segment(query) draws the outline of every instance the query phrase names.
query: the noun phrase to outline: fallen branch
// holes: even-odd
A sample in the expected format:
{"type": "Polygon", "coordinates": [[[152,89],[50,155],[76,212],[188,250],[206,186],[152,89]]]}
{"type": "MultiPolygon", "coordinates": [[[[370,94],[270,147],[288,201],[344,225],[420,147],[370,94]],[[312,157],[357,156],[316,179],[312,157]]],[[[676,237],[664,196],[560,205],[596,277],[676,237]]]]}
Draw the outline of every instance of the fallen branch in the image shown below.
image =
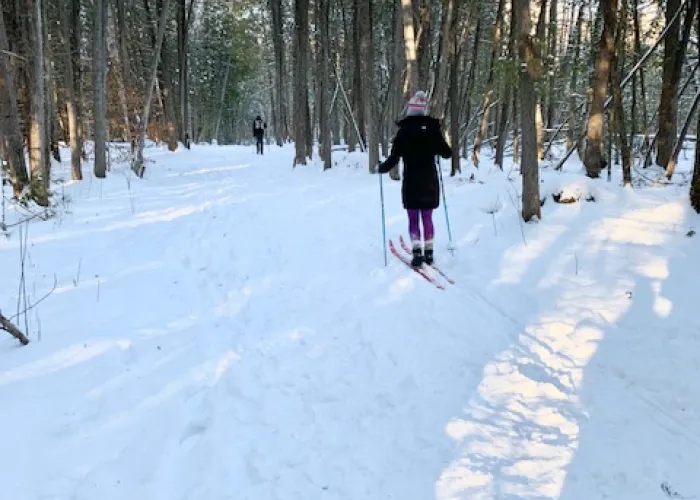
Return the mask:
{"type": "Polygon", "coordinates": [[[0,312],[0,329],[8,332],[14,337],[21,342],[22,345],[27,345],[29,342],[29,340],[23,332],[22,332],[16,327],[0,312]]]}

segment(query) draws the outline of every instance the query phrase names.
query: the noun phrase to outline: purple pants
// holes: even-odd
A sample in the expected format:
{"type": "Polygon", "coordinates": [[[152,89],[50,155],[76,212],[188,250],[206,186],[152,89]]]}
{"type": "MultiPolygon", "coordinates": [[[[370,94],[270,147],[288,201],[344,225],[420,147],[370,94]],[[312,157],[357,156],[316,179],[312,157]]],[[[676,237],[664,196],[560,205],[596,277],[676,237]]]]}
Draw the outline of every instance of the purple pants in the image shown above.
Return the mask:
{"type": "Polygon", "coordinates": [[[434,228],[432,218],[433,209],[408,209],[409,227],[409,234],[413,246],[419,246],[421,241],[420,219],[422,219],[424,234],[424,240],[427,248],[433,247],[432,246],[434,235],[434,228]]]}

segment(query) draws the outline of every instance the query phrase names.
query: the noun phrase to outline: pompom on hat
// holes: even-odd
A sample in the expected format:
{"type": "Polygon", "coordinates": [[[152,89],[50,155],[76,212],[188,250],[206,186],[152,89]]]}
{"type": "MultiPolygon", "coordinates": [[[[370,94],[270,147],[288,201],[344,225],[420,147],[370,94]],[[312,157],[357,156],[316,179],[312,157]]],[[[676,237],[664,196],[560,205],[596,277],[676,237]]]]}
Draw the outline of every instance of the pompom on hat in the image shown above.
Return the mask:
{"type": "Polygon", "coordinates": [[[418,91],[409,99],[407,107],[407,116],[418,115],[427,115],[427,94],[423,91],[418,91]]]}

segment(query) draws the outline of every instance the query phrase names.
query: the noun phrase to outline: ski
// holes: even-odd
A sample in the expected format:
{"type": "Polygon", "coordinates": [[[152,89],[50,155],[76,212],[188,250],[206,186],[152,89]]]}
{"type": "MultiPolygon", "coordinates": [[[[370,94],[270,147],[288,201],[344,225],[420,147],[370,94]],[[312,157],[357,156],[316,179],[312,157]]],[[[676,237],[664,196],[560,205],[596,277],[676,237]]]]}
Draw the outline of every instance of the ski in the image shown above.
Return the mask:
{"type": "MultiPolygon", "coordinates": [[[[446,273],[439,268],[434,264],[425,264],[433,269],[442,276],[445,280],[454,285],[456,283],[454,279],[450,278],[446,273]]],[[[402,235],[400,237],[400,243],[403,249],[407,254],[412,255],[412,251],[411,250],[405,241],[402,235]]]]}
{"type": "Polygon", "coordinates": [[[424,278],[424,279],[432,284],[439,289],[443,290],[446,288],[434,278],[427,273],[421,268],[414,268],[406,257],[399,253],[394,244],[390,238],[389,242],[389,246],[390,252],[408,267],[424,278]]]}

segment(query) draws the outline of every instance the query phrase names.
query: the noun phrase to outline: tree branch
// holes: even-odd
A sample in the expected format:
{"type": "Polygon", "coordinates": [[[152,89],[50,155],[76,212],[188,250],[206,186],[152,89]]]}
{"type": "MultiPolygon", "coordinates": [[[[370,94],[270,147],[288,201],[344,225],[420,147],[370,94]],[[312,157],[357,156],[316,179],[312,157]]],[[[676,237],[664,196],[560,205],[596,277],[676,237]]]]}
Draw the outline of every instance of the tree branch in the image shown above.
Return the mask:
{"type": "Polygon", "coordinates": [[[22,332],[16,327],[0,312],[0,330],[4,330],[14,337],[20,341],[22,345],[27,345],[29,342],[29,340],[23,332],[22,332]]]}

